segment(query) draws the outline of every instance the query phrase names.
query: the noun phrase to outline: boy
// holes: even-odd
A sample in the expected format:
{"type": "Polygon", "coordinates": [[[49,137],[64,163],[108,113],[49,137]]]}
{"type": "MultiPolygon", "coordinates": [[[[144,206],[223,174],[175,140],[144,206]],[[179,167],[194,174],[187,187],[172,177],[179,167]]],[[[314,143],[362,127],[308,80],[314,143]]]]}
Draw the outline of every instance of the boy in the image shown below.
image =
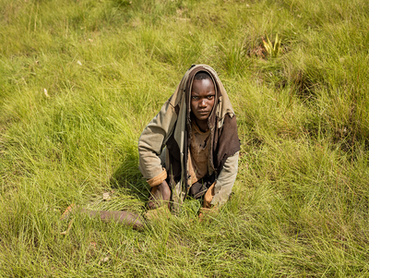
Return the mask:
{"type": "Polygon", "coordinates": [[[236,118],[227,94],[217,74],[209,65],[193,65],[184,76],[175,92],[163,106],[160,111],[146,127],[140,137],[138,146],[140,159],[139,164],[140,170],[152,189],[148,205],[151,210],[166,204],[175,212],[187,196],[198,199],[203,199],[202,212],[225,203],[228,199],[237,174],[240,144],[238,136],[236,118]]]}

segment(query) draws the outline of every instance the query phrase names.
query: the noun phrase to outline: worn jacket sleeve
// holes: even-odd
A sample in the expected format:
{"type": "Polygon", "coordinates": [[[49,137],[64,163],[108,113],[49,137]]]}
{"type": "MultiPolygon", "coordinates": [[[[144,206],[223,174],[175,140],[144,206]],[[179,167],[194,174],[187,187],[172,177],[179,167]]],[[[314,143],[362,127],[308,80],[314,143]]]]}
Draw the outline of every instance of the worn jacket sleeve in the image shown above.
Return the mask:
{"type": "Polygon", "coordinates": [[[212,205],[221,205],[225,203],[228,199],[232,191],[232,188],[236,178],[238,169],[238,164],[239,152],[236,152],[235,154],[228,158],[225,162],[221,171],[216,180],[214,191],[215,194],[211,202],[212,205]]]}
{"type": "Polygon", "coordinates": [[[156,186],[166,179],[167,174],[164,168],[160,157],[163,149],[168,138],[172,132],[173,127],[176,120],[176,115],[169,99],[162,107],[160,111],[144,129],[139,139],[138,145],[139,155],[139,167],[142,174],[147,180],[150,186],[156,186]]]}

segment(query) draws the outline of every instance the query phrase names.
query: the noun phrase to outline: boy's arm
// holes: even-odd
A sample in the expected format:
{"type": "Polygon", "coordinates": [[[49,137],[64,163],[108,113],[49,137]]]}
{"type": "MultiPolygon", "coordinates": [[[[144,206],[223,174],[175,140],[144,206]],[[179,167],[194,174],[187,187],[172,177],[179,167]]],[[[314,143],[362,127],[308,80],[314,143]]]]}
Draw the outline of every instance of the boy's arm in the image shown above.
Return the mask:
{"type": "Polygon", "coordinates": [[[216,180],[214,191],[215,194],[211,202],[211,205],[221,205],[225,203],[228,199],[232,191],[232,188],[237,176],[238,167],[239,151],[232,155],[226,160],[222,169],[216,180]]]}
{"type": "Polygon", "coordinates": [[[138,144],[139,156],[139,167],[141,172],[148,182],[151,187],[158,185],[166,179],[167,175],[162,163],[160,156],[163,148],[164,148],[167,138],[172,131],[176,119],[176,115],[173,108],[170,104],[170,100],[168,100],[162,107],[160,111],[145,128],[140,136],[138,144]]]}

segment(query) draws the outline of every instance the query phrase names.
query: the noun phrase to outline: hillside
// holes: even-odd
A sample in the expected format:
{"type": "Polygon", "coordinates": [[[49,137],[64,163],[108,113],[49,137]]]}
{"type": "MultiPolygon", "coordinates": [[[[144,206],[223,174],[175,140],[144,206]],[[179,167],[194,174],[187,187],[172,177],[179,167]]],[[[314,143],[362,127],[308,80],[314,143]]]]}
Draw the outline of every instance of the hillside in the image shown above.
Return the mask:
{"type": "Polygon", "coordinates": [[[0,277],[337,277],[368,277],[369,237],[369,2],[364,0],[298,0],[258,1],[208,0],[204,1],[166,0],[0,0],[0,236],[0,277]],[[237,116],[241,149],[238,175],[230,202],[221,209],[219,214],[201,222],[196,218],[200,203],[187,200],[182,214],[152,223],[143,231],[136,231],[114,223],[107,224],[75,214],[72,221],[60,221],[61,213],[72,203],[91,209],[144,211],[149,189],[138,169],[138,139],[143,129],[173,92],[187,69],[197,63],[209,64],[217,71],[228,93],[237,116]],[[273,48],[269,51],[263,40],[273,48]]]}

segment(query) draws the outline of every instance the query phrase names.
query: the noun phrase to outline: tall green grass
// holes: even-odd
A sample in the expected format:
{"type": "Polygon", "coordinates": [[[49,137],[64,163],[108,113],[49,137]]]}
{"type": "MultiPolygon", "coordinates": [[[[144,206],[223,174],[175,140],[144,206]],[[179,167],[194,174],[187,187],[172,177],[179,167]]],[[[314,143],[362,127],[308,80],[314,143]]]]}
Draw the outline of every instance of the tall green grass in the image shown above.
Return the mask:
{"type": "Polygon", "coordinates": [[[188,1],[82,0],[14,1],[0,0],[0,202],[0,277],[90,277],[94,276],[217,277],[367,277],[369,270],[368,174],[369,168],[368,1],[306,1],[188,1]],[[72,222],[60,220],[60,215],[69,204],[75,203],[89,209],[143,211],[149,190],[138,169],[137,141],[143,129],[173,92],[186,70],[194,63],[209,63],[219,74],[229,94],[237,115],[242,146],[238,175],[231,201],[218,214],[202,222],[197,221],[198,201],[187,201],[182,214],[154,222],[141,232],[113,223],[106,224],[76,213],[72,222]],[[282,40],[281,51],[276,59],[264,54],[261,38],[274,38],[277,33],[282,40]],[[103,200],[104,192],[111,193],[111,200],[103,200]],[[67,235],[61,235],[70,222],[71,226],[67,235]]]}

